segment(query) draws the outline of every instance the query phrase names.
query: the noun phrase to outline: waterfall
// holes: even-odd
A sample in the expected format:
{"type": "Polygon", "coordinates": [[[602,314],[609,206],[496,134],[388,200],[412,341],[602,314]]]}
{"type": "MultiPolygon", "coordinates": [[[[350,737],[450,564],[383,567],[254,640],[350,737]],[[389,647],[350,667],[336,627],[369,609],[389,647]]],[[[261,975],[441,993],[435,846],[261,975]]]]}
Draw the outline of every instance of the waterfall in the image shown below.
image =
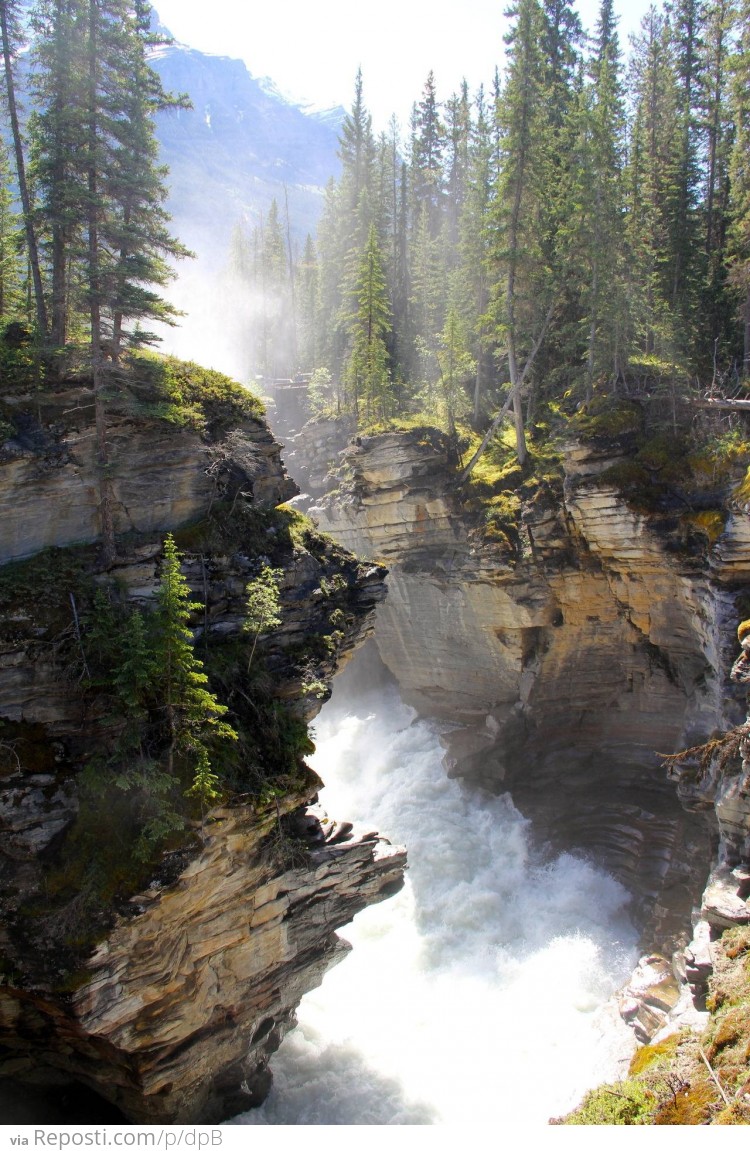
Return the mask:
{"type": "Polygon", "coordinates": [[[394,898],[360,913],[342,934],[354,949],[299,1006],[299,1027],[287,1037],[271,1063],[275,1084],[264,1106],[232,1121],[244,1124],[486,1124],[504,1116],[516,1123],[541,1124],[573,1107],[588,1086],[616,1076],[633,1043],[608,999],[630,972],[637,957],[637,934],[628,917],[628,894],[618,882],[586,860],[570,854],[552,856],[532,844],[530,827],[507,796],[493,797],[446,778],[437,724],[417,719],[392,682],[369,679],[366,653],[361,653],[343,674],[315,724],[317,751],[311,763],[326,783],[320,801],[332,817],[374,824],[393,841],[409,847],[409,870],[405,889],[394,898]]]}

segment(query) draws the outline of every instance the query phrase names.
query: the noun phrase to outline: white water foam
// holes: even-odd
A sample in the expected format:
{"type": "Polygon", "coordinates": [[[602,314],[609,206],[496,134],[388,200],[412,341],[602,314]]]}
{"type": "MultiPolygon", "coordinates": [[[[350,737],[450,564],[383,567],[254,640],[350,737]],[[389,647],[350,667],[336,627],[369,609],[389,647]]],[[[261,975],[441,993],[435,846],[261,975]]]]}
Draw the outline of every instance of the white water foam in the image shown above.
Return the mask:
{"type": "Polygon", "coordinates": [[[437,726],[416,719],[392,685],[352,699],[340,685],[316,722],[317,750],[312,764],[327,784],[320,801],[332,816],[374,824],[393,841],[409,846],[409,873],[402,893],[361,913],[341,934],[353,943],[353,952],[300,1004],[298,1026],[273,1058],[274,1086],[264,1106],[233,1120],[242,1124],[487,1124],[512,1114],[516,1123],[541,1124],[571,1108],[586,1088],[616,1074],[616,1062],[628,1041],[602,1005],[630,972],[636,957],[636,934],[627,917],[628,894],[614,879],[584,860],[565,854],[545,862],[530,849],[528,825],[507,797],[491,798],[445,777],[437,726]]]}

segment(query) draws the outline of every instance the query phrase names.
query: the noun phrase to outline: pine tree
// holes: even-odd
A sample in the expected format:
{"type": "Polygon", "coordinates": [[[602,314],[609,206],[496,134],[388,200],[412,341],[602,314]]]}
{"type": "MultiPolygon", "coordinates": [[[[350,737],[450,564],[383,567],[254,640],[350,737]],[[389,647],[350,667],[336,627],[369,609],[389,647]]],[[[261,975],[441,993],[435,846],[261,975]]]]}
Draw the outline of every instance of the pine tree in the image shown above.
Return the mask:
{"type": "Polygon", "coordinates": [[[434,74],[431,70],[425,83],[421,100],[413,108],[411,128],[411,188],[413,217],[418,220],[424,213],[431,236],[436,237],[440,229],[444,192],[443,168],[442,163],[445,144],[445,128],[440,117],[440,106],[437,96],[434,74]]]}
{"type": "Polygon", "coordinates": [[[469,406],[466,387],[476,369],[468,350],[465,331],[459,315],[455,307],[450,307],[438,343],[437,359],[439,367],[441,389],[448,429],[451,435],[455,437],[457,419],[468,415],[469,406]]]}
{"type": "Polygon", "coordinates": [[[672,357],[677,351],[677,332],[672,304],[674,287],[674,211],[678,189],[674,177],[681,138],[678,118],[679,96],[673,59],[670,29],[666,18],[652,5],[644,16],[639,34],[633,42],[629,84],[635,108],[630,134],[628,167],[626,171],[628,264],[630,273],[629,310],[634,327],[634,338],[644,353],[672,357]]]}
{"type": "Polygon", "coordinates": [[[729,203],[729,169],[733,128],[731,121],[730,70],[730,56],[735,8],[732,0],[711,0],[706,9],[704,44],[704,62],[701,74],[702,85],[700,105],[705,143],[704,191],[702,199],[705,260],[705,284],[698,314],[706,318],[705,333],[707,346],[702,349],[704,362],[708,351],[713,361],[718,351],[724,358],[731,353],[732,335],[731,313],[726,296],[727,274],[727,234],[729,203]]]}
{"type": "Polygon", "coordinates": [[[742,375],[746,378],[750,377],[750,0],[740,0],[737,21],[737,47],[732,62],[732,107],[735,136],[731,157],[730,235],[728,244],[729,280],[738,298],[742,329],[743,365],[742,375]]]}
{"type": "Polygon", "coordinates": [[[459,94],[454,94],[446,104],[446,138],[447,146],[446,169],[446,241],[449,251],[449,264],[456,264],[459,252],[459,225],[468,193],[471,137],[471,109],[467,84],[464,79],[459,94]]]}
{"type": "Polygon", "coordinates": [[[3,144],[0,141],[0,323],[19,316],[23,311],[21,256],[23,240],[23,222],[14,209],[14,200],[11,188],[9,161],[3,144]]]}
{"type": "Polygon", "coordinates": [[[300,331],[300,358],[302,370],[312,372],[322,364],[322,340],[320,332],[319,267],[316,249],[312,236],[308,233],[298,271],[300,331]]]}
{"type": "Polygon", "coordinates": [[[549,231],[549,217],[555,192],[549,181],[549,149],[552,141],[546,116],[545,64],[541,49],[544,27],[542,12],[538,0],[519,0],[515,12],[515,23],[508,37],[509,65],[507,82],[498,107],[498,121],[502,136],[503,167],[496,200],[495,289],[496,314],[507,357],[516,439],[516,453],[521,464],[527,457],[521,390],[546,331],[554,301],[549,262],[544,252],[549,231]]]}
{"type": "Polygon", "coordinates": [[[156,668],[153,685],[163,711],[168,744],[167,753],[167,771],[174,774],[177,763],[184,762],[192,766],[193,781],[187,793],[207,804],[219,797],[218,778],[211,769],[209,749],[217,740],[236,739],[238,734],[222,718],[228,710],[207,688],[208,678],[194,652],[192,633],[188,625],[191,614],[202,605],[191,601],[189,588],[181,570],[181,558],[173,537],[170,533],[164,542],[161,576],[156,598],[155,641],[154,651],[156,668]]]}
{"type": "Polygon", "coordinates": [[[700,151],[703,146],[699,107],[703,84],[705,5],[698,0],[673,0],[671,8],[671,32],[676,80],[676,125],[677,135],[674,165],[674,201],[671,207],[671,305],[684,347],[690,345],[696,316],[698,282],[704,277],[699,262],[704,248],[699,239],[698,197],[700,178],[700,151]]]}
{"type": "Polygon", "coordinates": [[[581,309],[581,325],[585,340],[585,396],[588,401],[593,397],[594,380],[602,375],[616,382],[622,369],[625,300],[622,273],[624,234],[622,225],[623,203],[622,176],[625,140],[625,123],[619,47],[612,0],[602,0],[589,72],[589,82],[580,92],[577,106],[569,114],[576,124],[574,144],[575,161],[570,167],[567,220],[562,226],[564,260],[572,280],[577,282],[581,309]]]}
{"type": "Polygon", "coordinates": [[[140,328],[140,321],[150,319],[173,324],[177,311],[148,286],[164,287],[176,274],[168,261],[192,255],[168,230],[169,217],[165,209],[167,168],[158,165],[158,149],[154,129],[154,114],[168,109],[190,107],[187,98],[168,95],[147,60],[147,52],[164,41],[150,32],[151,8],[144,0],[133,0],[127,21],[112,29],[112,79],[108,94],[116,113],[112,120],[113,151],[106,177],[106,196],[110,204],[103,230],[108,247],[114,253],[108,279],[110,297],[106,304],[111,317],[111,358],[117,361],[123,343],[153,342],[156,337],[140,328]]]}
{"type": "Polygon", "coordinates": [[[391,328],[389,304],[380,248],[375,228],[371,225],[367,243],[359,259],[353,303],[357,307],[350,321],[352,348],[346,372],[352,410],[358,422],[363,414],[367,423],[376,418],[384,419],[389,416],[392,388],[386,343],[386,337],[391,328]]]}
{"type": "Polygon", "coordinates": [[[345,118],[341,130],[339,154],[342,164],[341,186],[343,191],[344,211],[350,225],[357,213],[363,192],[370,187],[375,156],[375,146],[372,130],[372,118],[364,103],[364,89],[361,67],[356,74],[354,100],[351,111],[345,118]]]}
{"type": "Polygon", "coordinates": [[[493,201],[497,188],[493,175],[493,141],[491,124],[483,92],[480,88],[476,101],[476,117],[470,141],[466,198],[461,212],[459,245],[460,251],[460,274],[456,289],[459,310],[474,337],[475,378],[473,412],[474,423],[478,426],[485,389],[491,378],[494,351],[488,314],[490,284],[488,263],[493,201]]]}
{"type": "Polygon", "coordinates": [[[30,264],[38,332],[44,342],[48,336],[48,320],[31,198],[26,172],[26,162],[17,106],[14,67],[21,42],[20,24],[21,6],[20,0],[0,0],[0,31],[6,92],[19,190],[22,206],[28,258],[30,264]]]}

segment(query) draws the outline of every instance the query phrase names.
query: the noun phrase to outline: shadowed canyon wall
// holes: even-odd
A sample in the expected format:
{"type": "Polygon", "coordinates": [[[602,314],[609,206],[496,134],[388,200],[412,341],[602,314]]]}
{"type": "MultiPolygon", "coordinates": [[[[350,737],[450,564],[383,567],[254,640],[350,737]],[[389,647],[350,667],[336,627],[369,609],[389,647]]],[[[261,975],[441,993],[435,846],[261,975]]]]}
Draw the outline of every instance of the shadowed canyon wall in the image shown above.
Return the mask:
{"type": "MultiPolygon", "coordinates": [[[[449,771],[497,792],[508,789],[521,810],[532,816],[542,837],[590,852],[635,891],[646,942],[666,944],[686,931],[719,835],[711,796],[702,789],[685,811],[658,755],[697,743],[741,714],[740,697],[727,678],[737,620],[737,594],[747,582],[750,538],[745,508],[735,507],[710,557],[675,516],[638,513],[601,476],[619,458],[611,445],[571,443],[564,450],[564,482],[539,485],[523,506],[520,529],[493,540],[458,484],[459,467],[446,438],[431,429],[359,437],[349,442],[333,421],[310,424],[288,442],[288,466],[315,500],[311,511],[323,529],[357,553],[381,560],[390,567],[388,598],[379,610],[377,640],[383,660],[398,679],[406,699],[422,710],[461,725],[445,737],[449,771]]],[[[750,809],[737,817],[750,828],[750,809]]]]}

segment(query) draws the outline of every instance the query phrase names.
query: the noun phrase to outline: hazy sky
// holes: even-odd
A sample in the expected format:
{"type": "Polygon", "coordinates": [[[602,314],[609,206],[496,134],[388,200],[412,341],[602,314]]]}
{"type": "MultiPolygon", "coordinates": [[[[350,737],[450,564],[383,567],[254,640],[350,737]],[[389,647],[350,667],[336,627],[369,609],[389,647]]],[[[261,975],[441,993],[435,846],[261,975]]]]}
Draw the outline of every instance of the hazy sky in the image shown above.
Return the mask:
{"type": "MultiPolygon", "coordinates": [[[[243,59],[254,76],[269,76],[287,96],[323,107],[338,104],[350,107],[356,68],[362,66],[366,102],[373,114],[376,130],[382,129],[394,111],[405,126],[412,103],[418,98],[428,71],[434,70],[441,99],[451,95],[465,75],[473,92],[482,83],[489,87],[495,67],[501,61],[505,0],[385,0],[358,4],[353,0],[167,0],[151,0],[162,20],[178,40],[200,50],[243,59]]],[[[636,28],[650,0],[615,0],[623,46],[627,45],[627,34],[636,28]]],[[[586,26],[593,28],[600,0],[578,0],[578,9],[586,26]]]]}

